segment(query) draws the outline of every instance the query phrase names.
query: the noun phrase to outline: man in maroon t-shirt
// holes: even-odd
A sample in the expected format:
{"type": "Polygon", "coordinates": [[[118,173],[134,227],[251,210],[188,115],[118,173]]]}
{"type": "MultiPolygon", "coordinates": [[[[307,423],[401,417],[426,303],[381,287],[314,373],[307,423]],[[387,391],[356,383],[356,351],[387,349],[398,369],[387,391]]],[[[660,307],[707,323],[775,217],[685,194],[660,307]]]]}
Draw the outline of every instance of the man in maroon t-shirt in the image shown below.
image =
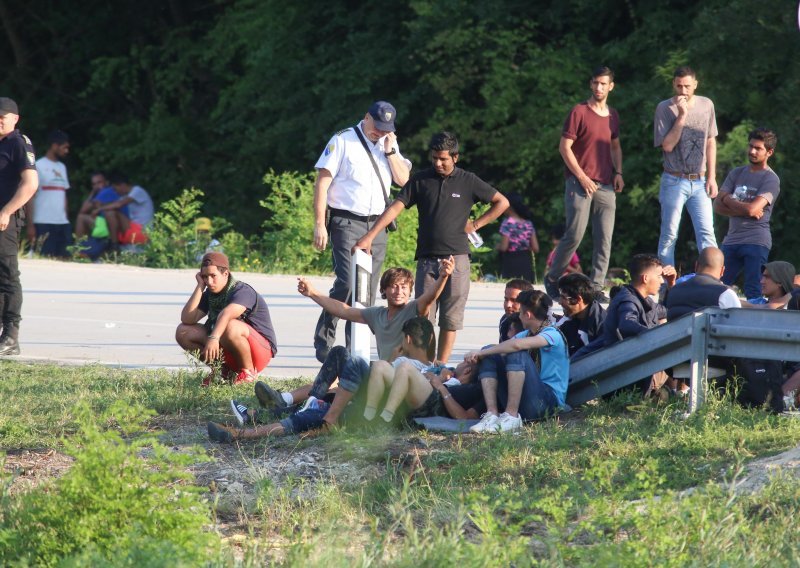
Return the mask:
{"type": "Polygon", "coordinates": [[[607,67],[598,67],[593,71],[590,86],[592,95],[588,100],[573,107],[565,122],[559,147],[559,151],[565,163],[565,189],[566,233],[557,246],[551,267],[545,278],[545,286],[549,295],[554,298],[558,297],[557,279],[562,275],[583,238],[590,216],[592,220],[593,247],[591,280],[600,300],[608,301],[602,293],[609,263],[616,204],[616,193],[621,192],[624,186],[622,175],[622,153],[619,138],[619,118],[617,112],[607,105],[608,94],[614,89],[614,73],[607,67]]]}

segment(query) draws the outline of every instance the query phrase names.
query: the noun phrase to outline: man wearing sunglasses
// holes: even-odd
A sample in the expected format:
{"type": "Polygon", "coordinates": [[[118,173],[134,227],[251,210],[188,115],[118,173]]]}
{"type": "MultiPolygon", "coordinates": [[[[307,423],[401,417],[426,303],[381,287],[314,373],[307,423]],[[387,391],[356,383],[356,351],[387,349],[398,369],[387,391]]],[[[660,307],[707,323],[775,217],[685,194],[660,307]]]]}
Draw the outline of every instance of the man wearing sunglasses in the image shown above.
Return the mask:
{"type": "Polygon", "coordinates": [[[563,309],[564,316],[555,324],[565,336],[570,356],[602,334],[602,326],[606,316],[606,311],[596,299],[596,294],[591,280],[584,274],[574,273],[560,277],[558,282],[559,294],[559,303],[563,309]]]}

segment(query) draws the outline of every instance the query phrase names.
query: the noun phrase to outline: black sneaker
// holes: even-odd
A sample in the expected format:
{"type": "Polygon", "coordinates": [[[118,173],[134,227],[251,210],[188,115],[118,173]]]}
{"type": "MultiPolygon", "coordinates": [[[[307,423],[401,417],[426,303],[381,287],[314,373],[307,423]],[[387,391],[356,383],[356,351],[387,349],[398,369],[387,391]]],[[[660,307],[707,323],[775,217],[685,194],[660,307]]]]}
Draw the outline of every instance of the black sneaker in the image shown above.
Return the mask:
{"type": "Polygon", "coordinates": [[[248,412],[248,407],[241,403],[235,400],[231,400],[230,403],[231,409],[236,420],[239,425],[243,427],[249,422],[255,422],[255,415],[251,416],[248,412]]]}
{"type": "Polygon", "coordinates": [[[5,336],[0,342],[0,356],[15,355],[20,355],[20,350],[18,340],[10,336],[5,336]]]}
{"type": "Polygon", "coordinates": [[[277,390],[273,388],[261,381],[257,381],[254,386],[255,394],[261,406],[267,408],[278,409],[282,409],[288,406],[281,393],[277,390]]]}
{"type": "Polygon", "coordinates": [[[209,438],[213,441],[224,443],[230,443],[234,441],[234,436],[230,429],[220,424],[213,422],[209,422],[207,427],[209,438]]]}

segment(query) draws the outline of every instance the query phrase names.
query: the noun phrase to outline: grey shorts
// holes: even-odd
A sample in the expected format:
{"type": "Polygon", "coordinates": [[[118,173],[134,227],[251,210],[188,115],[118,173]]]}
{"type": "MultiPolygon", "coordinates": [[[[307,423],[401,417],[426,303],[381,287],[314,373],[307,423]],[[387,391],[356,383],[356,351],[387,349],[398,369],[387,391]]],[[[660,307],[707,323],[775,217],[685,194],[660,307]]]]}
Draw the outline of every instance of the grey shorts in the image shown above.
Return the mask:
{"type": "MultiPolygon", "coordinates": [[[[436,305],[432,307],[428,316],[431,321],[436,323],[435,317],[438,308],[439,317],[438,322],[439,327],[444,330],[463,330],[464,312],[470,289],[470,259],[468,254],[454,255],[455,267],[436,305]]],[[[438,257],[423,257],[418,260],[415,281],[415,296],[419,297],[427,290],[433,286],[438,275],[438,257]]]]}

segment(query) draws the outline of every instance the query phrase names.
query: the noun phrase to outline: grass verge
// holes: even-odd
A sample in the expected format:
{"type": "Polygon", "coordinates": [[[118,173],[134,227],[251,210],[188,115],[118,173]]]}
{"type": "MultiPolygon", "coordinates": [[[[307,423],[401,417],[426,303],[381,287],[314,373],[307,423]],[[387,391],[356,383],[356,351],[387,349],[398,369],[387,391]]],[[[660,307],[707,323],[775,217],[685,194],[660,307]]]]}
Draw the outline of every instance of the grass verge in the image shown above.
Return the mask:
{"type": "Polygon", "coordinates": [[[765,482],[741,492],[738,481],[751,474],[746,467],[757,458],[795,448],[800,440],[800,420],[739,407],[714,396],[700,412],[684,420],[682,403],[660,406],[623,398],[584,407],[566,417],[527,426],[521,434],[497,437],[449,436],[406,430],[345,428],[330,435],[306,439],[293,437],[226,446],[208,443],[203,432],[206,419],[228,419],[227,399],[253,400],[251,386],[199,388],[200,374],[112,370],[101,367],[61,367],[3,362],[0,367],[4,411],[0,417],[0,448],[11,453],[28,448],[49,448],[76,453],[86,435],[79,406],[113,426],[113,409],[119,404],[152,409],[156,413],[146,424],[166,430],[159,438],[165,446],[199,445],[212,464],[182,464],[200,486],[212,486],[206,493],[209,510],[205,531],[224,536],[223,552],[208,558],[209,565],[372,566],[493,566],[572,565],[579,566],[794,565],[800,560],[795,549],[800,531],[794,521],[800,502],[800,490],[790,465],[765,477],[765,482]],[[237,488],[236,499],[224,507],[222,486],[237,488]],[[179,423],[190,423],[188,430],[173,427],[179,423]]]}

